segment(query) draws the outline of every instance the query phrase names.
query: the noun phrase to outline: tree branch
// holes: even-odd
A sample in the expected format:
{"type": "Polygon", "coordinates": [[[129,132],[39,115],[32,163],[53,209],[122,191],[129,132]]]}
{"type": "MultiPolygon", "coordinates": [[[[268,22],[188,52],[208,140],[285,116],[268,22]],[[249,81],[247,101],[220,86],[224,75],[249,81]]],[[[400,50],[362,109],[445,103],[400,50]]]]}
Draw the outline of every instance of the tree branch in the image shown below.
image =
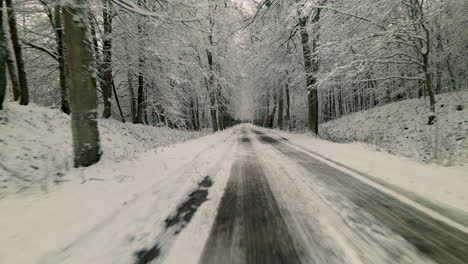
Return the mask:
{"type": "Polygon", "coordinates": [[[59,57],[57,53],[56,52],[49,49],[43,46],[39,45],[29,42],[23,40],[22,43],[32,48],[36,49],[45,53],[52,57],[52,58],[58,62],[59,61],[59,57]]]}

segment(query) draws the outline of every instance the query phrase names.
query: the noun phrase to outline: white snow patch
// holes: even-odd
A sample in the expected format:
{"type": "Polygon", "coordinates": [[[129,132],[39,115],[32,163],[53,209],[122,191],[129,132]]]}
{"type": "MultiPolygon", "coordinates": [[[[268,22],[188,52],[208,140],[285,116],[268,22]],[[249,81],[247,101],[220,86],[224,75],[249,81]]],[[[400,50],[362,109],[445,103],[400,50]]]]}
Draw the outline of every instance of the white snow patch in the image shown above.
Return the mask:
{"type": "Polygon", "coordinates": [[[217,215],[218,208],[230,175],[232,164],[235,159],[234,151],[238,150],[237,143],[223,159],[224,161],[217,170],[218,172],[214,179],[214,184],[209,191],[208,200],[200,207],[190,223],[177,239],[164,262],[166,264],[177,264],[181,263],[188,264],[192,263],[195,264],[199,263],[199,259],[201,256],[205,243],[209,236],[211,228],[217,215]]]}
{"type": "Polygon", "coordinates": [[[433,162],[447,166],[454,166],[468,163],[468,90],[441,94],[436,96],[436,122],[432,125],[428,125],[429,108],[427,99],[410,99],[350,114],[320,125],[320,134],[322,138],[338,142],[364,142],[370,144],[376,149],[381,149],[390,153],[412,158],[420,161],[433,162]]]}
{"type": "MultiPolygon", "coordinates": [[[[126,126],[109,121],[103,123],[114,127],[106,133],[106,127],[101,128],[105,149],[117,148],[116,152],[108,151],[110,157],[104,159],[94,166],[67,171],[60,179],[67,182],[54,188],[48,188],[38,192],[30,192],[26,195],[9,195],[0,200],[0,246],[0,263],[45,263],[90,263],[97,259],[104,263],[127,263],[134,251],[121,249],[138,249],[152,242],[154,232],[161,228],[163,219],[176,207],[177,203],[204,176],[208,169],[219,157],[233,131],[229,130],[167,147],[147,151],[127,160],[120,144],[138,143],[137,149],[130,147],[126,151],[133,153],[139,148],[144,149],[155,144],[148,139],[159,136],[150,129],[142,128],[128,129],[147,139],[146,143],[115,131],[126,126]]],[[[16,149],[15,144],[24,149],[30,144],[30,148],[38,151],[47,150],[48,154],[55,153],[58,162],[67,160],[67,152],[62,151],[70,142],[65,128],[68,124],[68,117],[56,111],[33,106],[23,107],[19,110],[8,111],[9,122],[2,124],[2,135],[8,136],[7,148],[21,156],[30,152],[16,149]],[[32,126],[37,126],[37,138],[31,130],[32,126]],[[30,117],[13,116],[23,112],[30,117]],[[28,113],[30,109],[37,111],[38,115],[28,113]],[[52,121],[47,124],[40,124],[46,120],[52,121]],[[29,140],[21,144],[21,138],[29,140]],[[43,136],[49,137],[42,141],[43,136]],[[50,131],[46,128],[50,124],[50,131]],[[58,134],[54,138],[54,131],[58,134]],[[42,115],[47,115],[37,120],[42,115]]],[[[34,160],[29,155],[20,162],[11,160],[14,154],[4,152],[2,147],[2,162],[8,161],[11,168],[23,168],[23,164],[34,160]]],[[[183,133],[171,130],[159,134],[164,144],[184,139],[183,133]],[[164,133],[173,133],[174,139],[165,140],[164,133]]],[[[47,158],[41,158],[40,165],[52,161],[47,158]]],[[[30,179],[37,179],[37,174],[33,174],[30,179]]],[[[164,131],[164,129],[156,129],[153,131],[164,131]]]]}
{"type": "MultiPolygon", "coordinates": [[[[64,179],[63,175],[73,167],[70,117],[57,109],[52,109],[31,104],[27,106],[21,106],[15,103],[6,103],[4,111],[0,111],[0,199],[8,195],[21,195],[40,192],[44,193],[49,192],[65,184],[70,179],[64,179]]],[[[124,124],[116,120],[111,119],[107,120],[99,120],[99,126],[101,145],[104,154],[101,162],[106,163],[110,161],[118,162],[122,160],[135,159],[140,153],[201,136],[204,133],[175,130],[127,123],[124,124]]]]}

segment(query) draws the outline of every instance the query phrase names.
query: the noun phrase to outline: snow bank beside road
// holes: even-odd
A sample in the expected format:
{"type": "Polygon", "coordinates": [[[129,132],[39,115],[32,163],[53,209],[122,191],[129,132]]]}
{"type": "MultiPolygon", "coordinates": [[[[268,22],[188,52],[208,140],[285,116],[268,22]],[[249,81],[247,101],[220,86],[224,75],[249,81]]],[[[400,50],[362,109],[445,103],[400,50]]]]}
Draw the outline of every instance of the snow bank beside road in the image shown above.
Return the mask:
{"type": "Polygon", "coordinates": [[[411,99],[374,108],[364,111],[356,112],[320,125],[320,134],[322,138],[338,142],[366,142],[391,153],[412,158],[421,161],[430,161],[449,166],[458,165],[468,163],[468,90],[436,95],[436,108],[437,122],[431,126],[427,124],[429,113],[428,100],[423,98],[419,99],[411,99]]]}
{"type": "MultiPolygon", "coordinates": [[[[57,109],[52,109],[31,104],[26,107],[11,103],[6,103],[5,110],[0,112],[0,198],[16,193],[35,192],[39,190],[46,193],[64,181],[62,176],[73,167],[70,118],[57,109]]],[[[109,161],[118,161],[135,158],[138,153],[183,141],[201,136],[201,133],[138,125],[128,123],[124,124],[119,121],[110,119],[111,120],[99,120],[99,128],[103,152],[103,162],[109,161]]]]}
{"type": "Polygon", "coordinates": [[[230,147],[228,139],[234,131],[228,130],[209,136],[200,138],[166,148],[162,151],[152,151],[139,155],[136,159],[119,162],[105,160],[91,167],[73,170],[63,177],[71,181],[51,193],[38,193],[25,196],[8,196],[0,200],[0,210],[3,214],[0,218],[0,263],[30,264],[28,263],[132,263],[133,253],[150,245],[155,235],[163,225],[163,221],[176,207],[178,202],[204,177],[209,174],[214,162],[223,157],[223,152],[230,147]],[[87,179],[84,184],[80,179],[87,179]]]}

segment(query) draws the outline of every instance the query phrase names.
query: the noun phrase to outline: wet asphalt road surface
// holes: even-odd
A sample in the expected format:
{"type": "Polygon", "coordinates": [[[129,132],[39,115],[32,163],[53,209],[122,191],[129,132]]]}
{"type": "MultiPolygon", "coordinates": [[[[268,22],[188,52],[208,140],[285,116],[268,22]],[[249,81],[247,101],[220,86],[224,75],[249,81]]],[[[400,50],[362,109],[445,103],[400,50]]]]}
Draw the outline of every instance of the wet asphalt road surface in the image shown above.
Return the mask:
{"type": "MultiPolygon", "coordinates": [[[[422,263],[459,264],[468,263],[468,235],[463,232],[435,219],[400,201],[286,144],[284,139],[279,139],[259,130],[243,128],[239,141],[239,151],[242,152],[234,163],[223,197],[219,205],[218,212],[202,254],[199,263],[343,263],[349,263],[353,261],[334,257],[333,245],[319,246],[314,249],[307,248],[297,234],[308,232],[295,229],[288,223],[294,215],[280,204],[270,185],[268,176],[259,160],[258,153],[253,146],[252,141],[257,140],[262,144],[271,147],[294,162],[299,166],[314,175],[314,179],[331,191],[337,193],[356,208],[355,213],[360,217],[352,221],[374,221],[376,225],[383,226],[410,246],[416,256],[421,256],[422,263]],[[314,251],[316,256],[304,253],[314,251]]],[[[379,259],[361,259],[363,263],[414,263],[402,250],[395,250],[382,245],[385,254],[391,257],[379,259]]],[[[319,237],[309,234],[315,245],[323,244],[319,237]]],[[[315,225],[311,219],[309,224],[313,230],[315,225]]]]}
{"type": "Polygon", "coordinates": [[[281,216],[279,208],[266,179],[264,172],[251,146],[250,138],[245,135],[240,138],[242,148],[246,153],[244,158],[235,162],[232,168],[230,177],[208,240],[200,263],[214,264],[219,263],[300,263],[300,254],[294,246],[293,239],[286,226],[285,221],[281,216]]]}

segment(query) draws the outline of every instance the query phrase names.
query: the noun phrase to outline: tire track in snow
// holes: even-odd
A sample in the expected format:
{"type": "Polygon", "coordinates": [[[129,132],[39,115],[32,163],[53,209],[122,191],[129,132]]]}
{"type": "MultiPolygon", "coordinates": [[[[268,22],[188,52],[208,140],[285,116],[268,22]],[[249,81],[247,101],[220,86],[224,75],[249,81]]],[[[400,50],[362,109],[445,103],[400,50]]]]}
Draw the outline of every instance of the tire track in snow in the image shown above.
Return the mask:
{"type": "Polygon", "coordinates": [[[223,196],[220,203],[217,215],[199,262],[204,264],[227,263],[301,263],[301,250],[296,248],[294,238],[290,233],[282,216],[275,198],[269,186],[264,172],[253,150],[252,143],[243,130],[243,137],[239,138],[240,149],[245,155],[235,161],[223,196]]]}

